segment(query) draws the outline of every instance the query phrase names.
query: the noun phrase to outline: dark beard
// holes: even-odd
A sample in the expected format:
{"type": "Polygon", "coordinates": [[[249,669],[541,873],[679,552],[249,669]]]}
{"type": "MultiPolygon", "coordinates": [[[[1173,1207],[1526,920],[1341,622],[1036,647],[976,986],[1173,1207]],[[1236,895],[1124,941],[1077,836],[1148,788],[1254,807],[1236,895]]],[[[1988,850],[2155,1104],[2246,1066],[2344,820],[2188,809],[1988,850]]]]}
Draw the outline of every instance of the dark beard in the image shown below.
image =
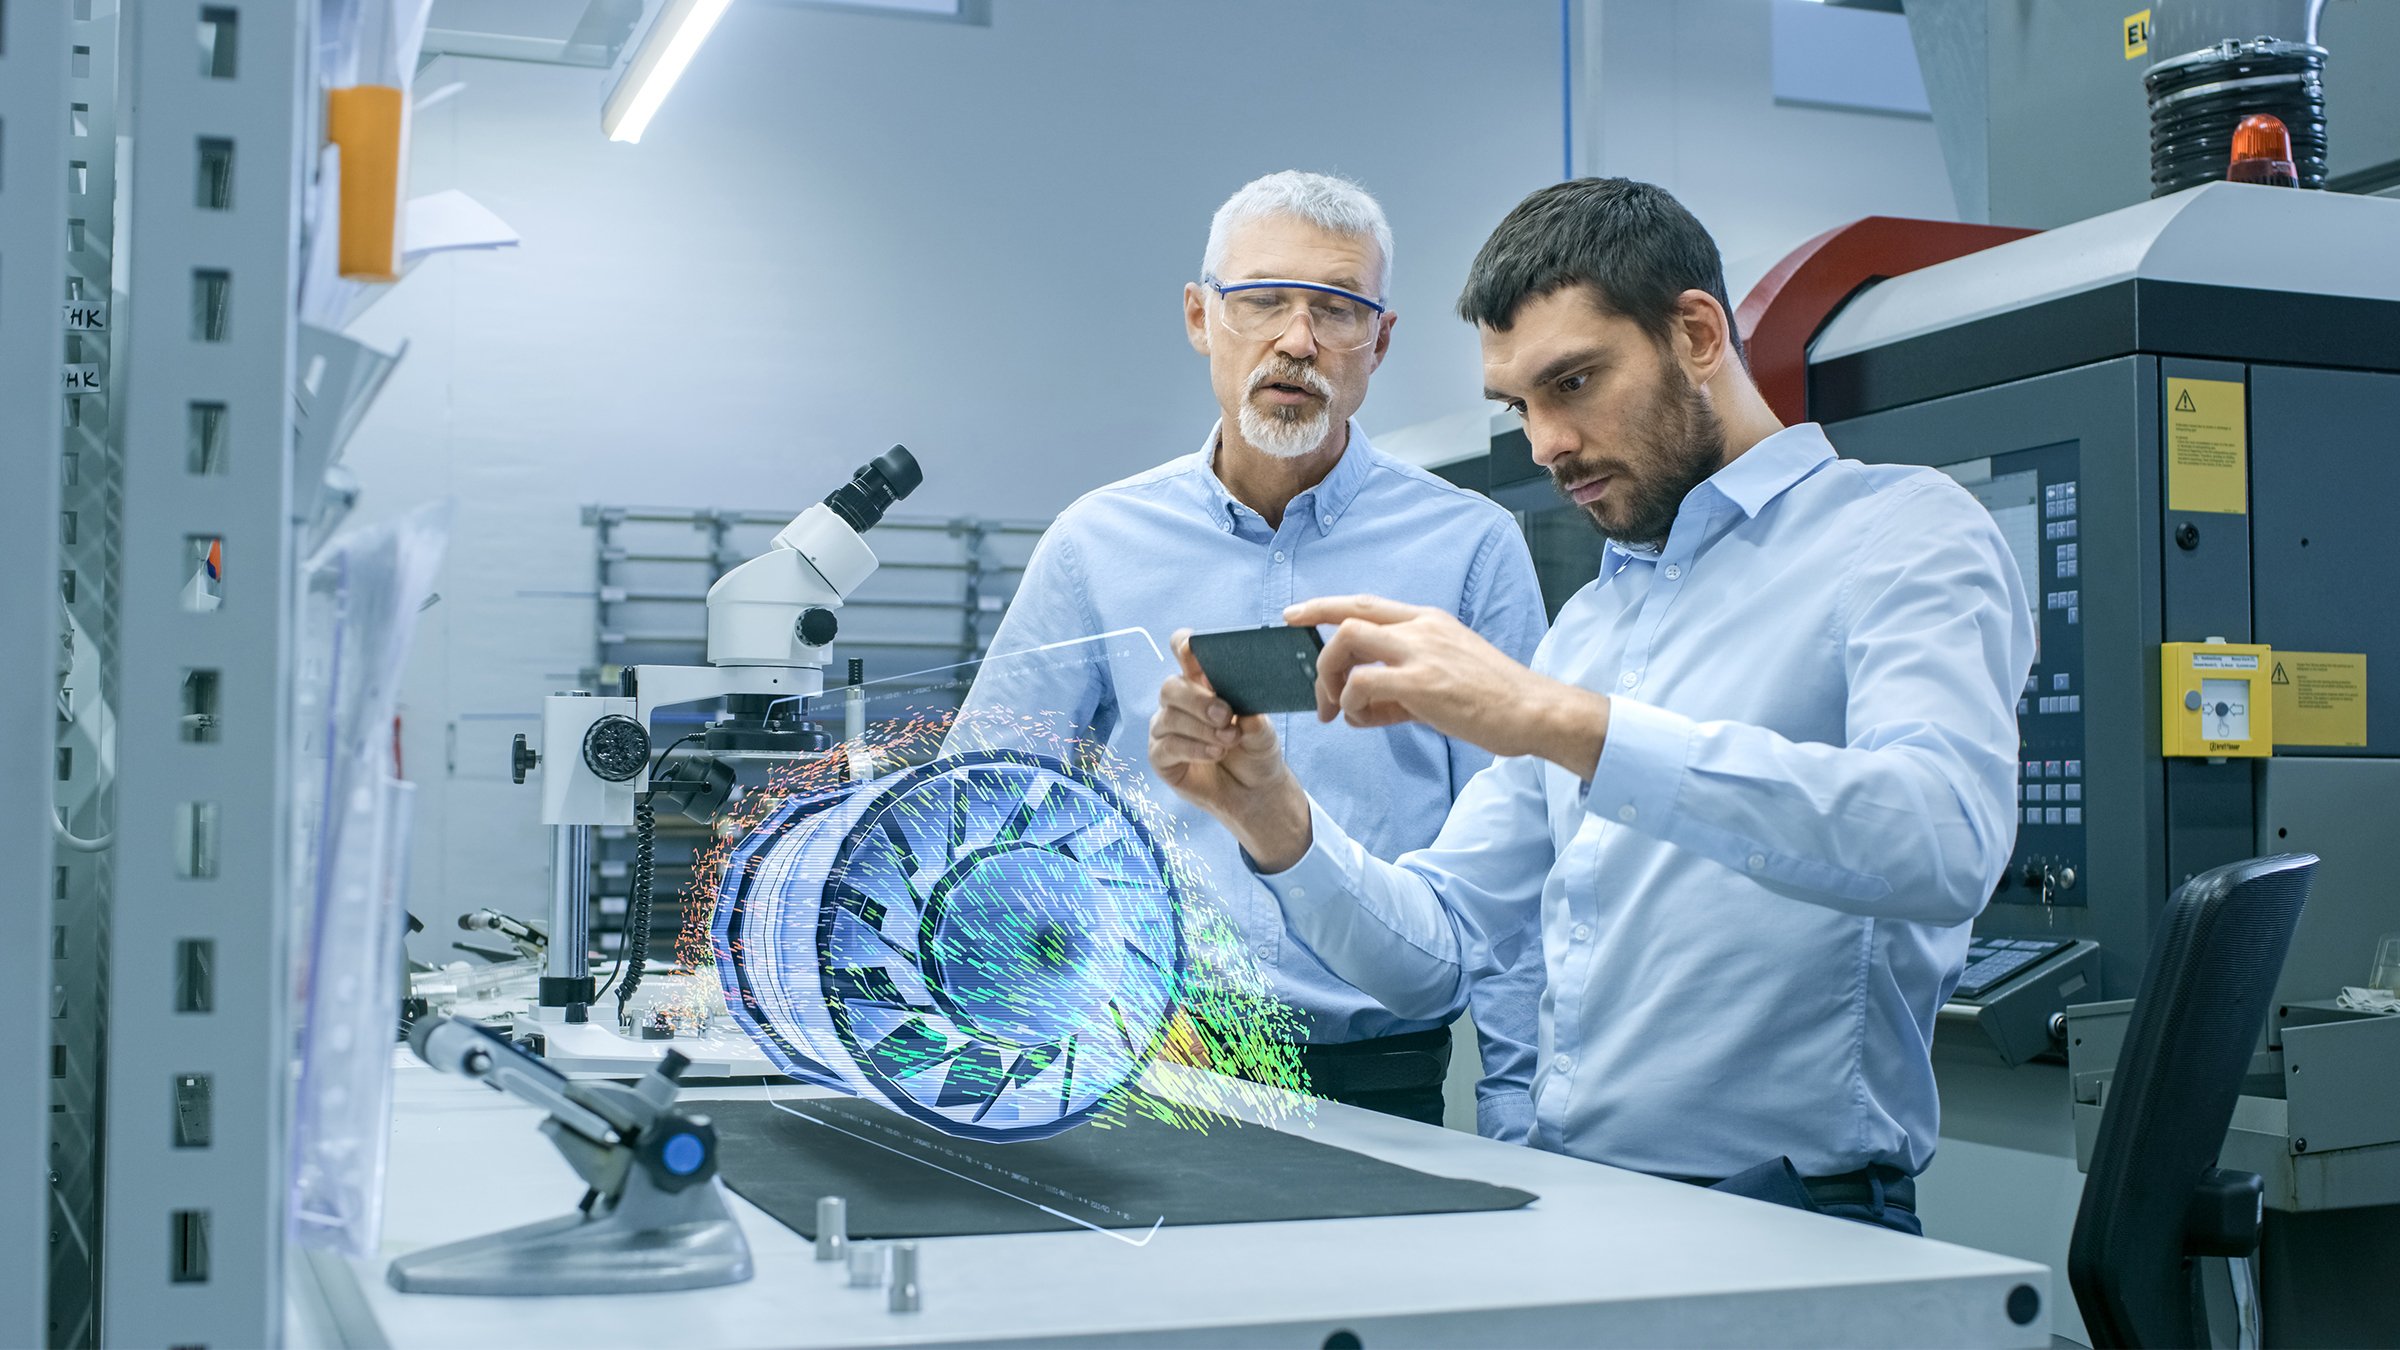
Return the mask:
{"type": "Polygon", "coordinates": [[[1602,534],[1622,544],[1644,548],[1663,546],[1686,496],[1724,464],[1725,440],[1723,425],[1704,395],[1671,366],[1663,373],[1648,407],[1635,424],[1633,435],[1639,446],[1618,463],[1642,467],[1639,478],[1620,470],[1609,499],[1584,508],[1602,534]]]}

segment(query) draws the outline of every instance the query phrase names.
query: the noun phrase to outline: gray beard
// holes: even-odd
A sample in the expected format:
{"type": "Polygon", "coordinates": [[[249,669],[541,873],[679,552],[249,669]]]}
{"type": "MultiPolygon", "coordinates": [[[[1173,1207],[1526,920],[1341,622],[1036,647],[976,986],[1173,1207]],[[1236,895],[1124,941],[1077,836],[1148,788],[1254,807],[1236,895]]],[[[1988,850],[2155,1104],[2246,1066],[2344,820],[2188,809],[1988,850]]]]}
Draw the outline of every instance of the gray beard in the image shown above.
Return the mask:
{"type": "Polygon", "coordinates": [[[1324,445],[1331,431],[1330,411],[1322,408],[1305,419],[1283,417],[1267,412],[1246,401],[1239,410],[1237,421],[1242,437],[1248,445],[1273,458],[1294,459],[1308,455],[1324,445]]]}

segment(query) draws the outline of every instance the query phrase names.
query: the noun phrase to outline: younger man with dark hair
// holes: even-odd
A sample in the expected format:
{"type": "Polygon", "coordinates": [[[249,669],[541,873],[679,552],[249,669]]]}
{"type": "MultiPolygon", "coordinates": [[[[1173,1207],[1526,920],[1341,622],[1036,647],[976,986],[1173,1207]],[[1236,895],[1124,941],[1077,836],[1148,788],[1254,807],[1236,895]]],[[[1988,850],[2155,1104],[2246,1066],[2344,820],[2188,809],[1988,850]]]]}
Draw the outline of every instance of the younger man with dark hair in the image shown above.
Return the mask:
{"type": "Polygon", "coordinates": [[[1370,596],[1305,601],[1286,610],[1287,623],[1339,625],[1320,662],[1319,717],[1364,726],[1427,725],[1499,756],[1459,797],[1434,844],[1388,863],[1359,849],[1286,771],[1272,727],[1230,714],[1189,658],[1162,690],[1149,753],[1163,780],[1227,824],[1299,937],[1334,970],[1402,1015],[1451,1006],[1462,983],[1536,943],[1547,963],[1532,1142],[1558,1151],[1914,1232],[1913,1185],[1939,1134],[1929,1050],[1935,1013],[1957,981],[1972,921],[2008,860],[2015,828],[2016,700],[2034,654],[2028,601],[1996,525],[1970,495],[1936,472],[1842,461],[1815,425],[1782,426],[1743,366],[1714,241],[1663,189],[1624,180],[1580,180],[1537,191],[1503,221],[1474,262],[1459,310],[1480,328],[1488,395],[1522,413],[1535,458],[1608,539],[1600,575],[1567,603],[1527,669],[1441,611],[1370,596]]]}

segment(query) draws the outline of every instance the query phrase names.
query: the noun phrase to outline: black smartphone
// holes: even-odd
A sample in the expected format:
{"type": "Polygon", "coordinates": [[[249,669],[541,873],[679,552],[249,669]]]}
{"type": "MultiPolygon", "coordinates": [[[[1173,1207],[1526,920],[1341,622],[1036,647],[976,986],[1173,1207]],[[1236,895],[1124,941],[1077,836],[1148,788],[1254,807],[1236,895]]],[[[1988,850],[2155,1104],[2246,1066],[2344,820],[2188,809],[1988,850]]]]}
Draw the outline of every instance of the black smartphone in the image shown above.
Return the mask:
{"type": "Polygon", "coordinates": [[[1189,647],[1218,696],[1238,715],[1308,711],[1316,708],[1315,687],[1318,658],[1325,642],[1314,627],[1268,626],[1191,634],[1189,647]]]}

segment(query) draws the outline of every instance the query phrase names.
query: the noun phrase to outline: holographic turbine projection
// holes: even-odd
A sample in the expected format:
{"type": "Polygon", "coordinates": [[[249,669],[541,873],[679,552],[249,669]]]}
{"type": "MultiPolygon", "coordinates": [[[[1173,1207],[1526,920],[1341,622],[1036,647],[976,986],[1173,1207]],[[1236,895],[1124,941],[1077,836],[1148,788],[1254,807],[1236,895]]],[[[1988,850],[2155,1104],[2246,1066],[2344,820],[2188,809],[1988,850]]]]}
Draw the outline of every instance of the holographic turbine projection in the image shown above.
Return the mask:
{"type": "Polygon", "coordinates": [[[1056,760],[1008,749],[939,758],[880,781],[791,796],[773,807],[725,857],[712,921],[717,971],[731,1014],[778,1066],[794,1078],[874,1099],[951,1134],[997,1141],[1052,1136],[1119,1105],[1171,1027],[1187,961],[1178,875],[1135,811],[1098,778],[1056,760]]]}

